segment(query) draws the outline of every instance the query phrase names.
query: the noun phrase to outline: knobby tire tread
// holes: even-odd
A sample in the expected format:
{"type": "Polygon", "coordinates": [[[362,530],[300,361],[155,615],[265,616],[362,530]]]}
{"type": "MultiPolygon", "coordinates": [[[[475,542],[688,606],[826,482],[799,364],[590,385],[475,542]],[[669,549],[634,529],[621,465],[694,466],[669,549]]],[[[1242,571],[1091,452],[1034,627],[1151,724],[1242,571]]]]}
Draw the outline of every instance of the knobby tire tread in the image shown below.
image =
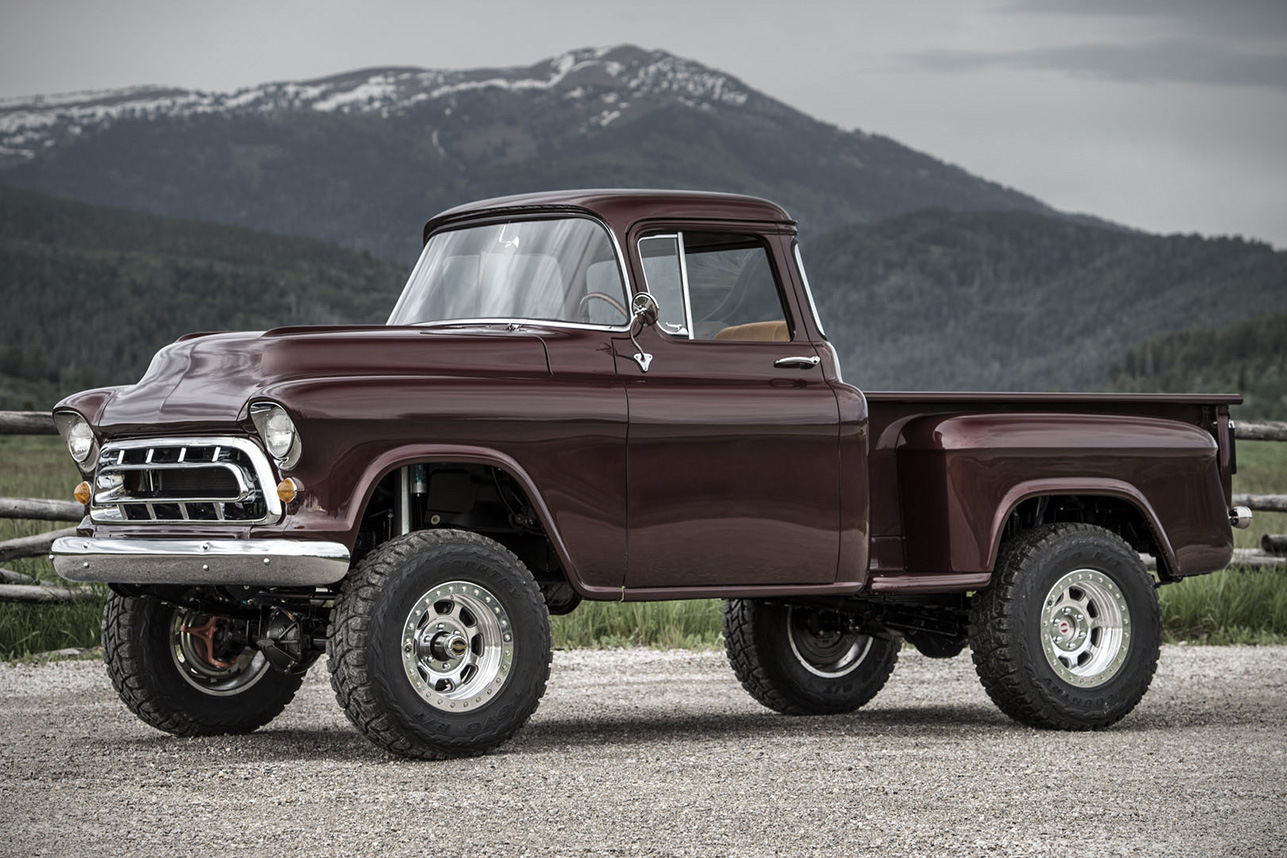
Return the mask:
{"type": "MultiPolygon", "coordinates": [[[[848,700],[845,705],[822,705],[793,693],[790,687],[774,675],[780,665],[780,660],[793,658],[788,649],[764,647],[759,639],[762,607],[755,600],[731,599],[725,601],[722,623],[726,652],[732,670],[745,690],[756,700],[768,708],[786,715],[805,716],[851,712],[871,701],[886,684],[897,663],[898,653],[896,645],[877,672],[866,684],[862,695],[848,700]]],[[[882,646],[883,642],[877,639],[872,646],[882,646]]]]}
{"type": "MultiPolygon", "coordinates": [[[[519,699],[510,703],[497,699],[482,712],[496,714],[494,707],[505,706],[518,710],[516,720],[482,738],[438,735],[430,742],[409,734],[402,725],[416,720],[421,714],[401,705],[371,670],[369,648],[371,623],[379,600],[399,575],[399,570],[432,552],[462,549],[480,561],[493,562],[500,553],[512,568],[522,570],[522,576],[512,576],[523,598],[531,600],[545,617],[544,599],[536,582],[512,553],[491,539],[466,531],[431,530],[413,532],[385,543],[363,559],[344,581],[331,616],[327,645],[328,663],[333,690],[348,719],[372,742],[397,756],[433,760],[483,755],[506,741],[529,720],[546,688],[552,656],[548,624],[542,630],[544,638],[544,656],[533,700],[519,699]]],[[[401,664],[392,669],[400,673],[401,664]]]]}
{"type": "Polygon", "coordinates": [[[1072,539],[1103,559],[1118,559],[1116,551],[1133,558],[1137,554],[1117,535],[1093,524],[1063,523],[1033,528],[1005,542],[999,552],[992,585],[971,599],[969,633],[973,664],[987,694],[999,709],[1014,720],[1032,727],[1078,731],[1100,729],[1119,721],[1134,708],[1149,687],[1159,657],[1160,608],[1155,597],[1143,605],[1131,605],[1132,625],[1137,631],[1155,629],[1159,637],[1150,643],[1141,632],[1132,644],[1138,651],[1147,646],[1146,662],[1134,665],[1147,676],[1111,709],[1098,713],[1071,713],[1068,706],[1043,691],[1044,654],[1040,650],[1032,652],[1022,633],[1022,623],[1018,618],[1026,576],[1034,573],[1035,558],[1072,539]]]}
{"type": "Polygon", "coordinates": [[[150,624],[160,622],[170,609],[145,597],[128,597],[113,593],[105,604],[102,625],[105,671],[121,699],[132,713],[154,728],[181,737],[209,736],[248,733],[274,719],[293,699],[303,680],[303,676],[289,676],[273,671],[260,679],[252,689],[264,686],[255,697],[263,697],[269,683],[275,686],[275,693],[249,707],[241,705],[248,698],[238,695],[208,701],[212,711],[196,711],[182,703],[175,694],[164,688],[166,677],[158,676],[157,672],[173,669],[178,682],[183,682],[177,667],[167,664],[161,653],[148,653],[150,624]]]}

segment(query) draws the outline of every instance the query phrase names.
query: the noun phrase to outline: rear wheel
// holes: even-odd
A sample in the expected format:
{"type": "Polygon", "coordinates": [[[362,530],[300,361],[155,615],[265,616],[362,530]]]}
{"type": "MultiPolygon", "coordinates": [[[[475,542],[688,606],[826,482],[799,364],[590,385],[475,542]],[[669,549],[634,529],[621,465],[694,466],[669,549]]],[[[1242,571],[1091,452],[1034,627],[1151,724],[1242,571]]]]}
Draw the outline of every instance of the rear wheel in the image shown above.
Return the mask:
{"type": "Polygon", "coordinates": [[[899,647],[895,640],[863,634],[853,627],[851,617],[841,612],[804,606],[752,600],[730,600],[725,603],[723,629],[729,662],[744,688],[762,704],[783,714],[808,715],[852,712],[870,701],[882,689],[896,663],[899,647]]]}
{"type": "Polygon", "coordinates": [[[189,736],[248,732],[271,721],[290,702],[302,682],[302,675],[289,676],[273,669],[263,654],[251,645],[249,621],[172,606],[148,597],[129,597],[113,593],[106,603],[103,626],[104,657],[110,679],[128,708],[149,725],[176,735],[189,736]]]}
{"type": "Polygon", "coordinates": [[[333,611],[327,647],[333,687],[349,719],[373,742],[398,755],[429,759],[480,755],[505,741],[527,721],[543,695],[550,668],[551,642],[547,611],[534,578],[513,554],[490,539],[465,531],[439,530],[411,533],[389,541],[367,556],[345,581],[333,611]]]}
{"type": "Polygon", "coordinates": [[[970,641],[977,672],[989,696],[1009,717],[1031,726],[1073,730],[1099,729],[1120,720],[1138,704],[1151,683],[1159,654],[1161,634],[1160,611],[1154,584],[1137,553],[1115,534],[1093,525],[1067,523],[1044,526],[1021,534],[1001,549],[991,588],[976,595],[971,602],[970,641]]]}

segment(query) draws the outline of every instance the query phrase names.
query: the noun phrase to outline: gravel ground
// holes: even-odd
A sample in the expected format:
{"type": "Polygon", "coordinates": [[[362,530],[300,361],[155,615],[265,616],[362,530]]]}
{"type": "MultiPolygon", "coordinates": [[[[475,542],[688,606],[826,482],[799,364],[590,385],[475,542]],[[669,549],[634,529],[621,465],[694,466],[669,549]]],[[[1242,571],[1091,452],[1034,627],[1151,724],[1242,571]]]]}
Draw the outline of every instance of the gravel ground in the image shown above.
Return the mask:
{"type": "Polygon", "coordinates": [[[1086,735],[1036,731],[1009,722],[991,705],[975,678],[968,655],[936,662],[906,650],[888,686],[869,707],[851,716],[788,718],[764,710],[742,691],[719,653],[625,651],[556,653],[549,691],[529,726],[498,752],[482,758],[431,764],[390,758],[365,741],[343,718],[319,664],[284,715],[246,738],[177,739],[145,727],[121,706],[99,663],[79,661],[0,666],[0,795],[5,821],[0,856],[232,855],[277,856],[433,855],[1062,855],[1287,856],[1287,647],[1239,648],[1166,647],[1152,689],[1135,713],[1110,730],[1086,735]]]}

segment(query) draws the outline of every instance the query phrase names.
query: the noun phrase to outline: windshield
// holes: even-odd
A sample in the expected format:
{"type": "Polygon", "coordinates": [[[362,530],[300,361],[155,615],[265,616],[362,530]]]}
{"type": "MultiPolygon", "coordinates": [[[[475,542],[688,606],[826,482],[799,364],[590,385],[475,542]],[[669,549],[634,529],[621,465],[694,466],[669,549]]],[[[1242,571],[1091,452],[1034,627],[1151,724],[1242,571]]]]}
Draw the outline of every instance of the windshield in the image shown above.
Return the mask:
{"type": "Polygon", "coordinates": [[[614,326],[624,325],[628,321],[626,289],[610,239],[604,227],[589,219],[574,217],[498,223],[439,232],[430,238],[389,319],[389,325],[411,325],[470,320],[530,320],[614,326]]]}

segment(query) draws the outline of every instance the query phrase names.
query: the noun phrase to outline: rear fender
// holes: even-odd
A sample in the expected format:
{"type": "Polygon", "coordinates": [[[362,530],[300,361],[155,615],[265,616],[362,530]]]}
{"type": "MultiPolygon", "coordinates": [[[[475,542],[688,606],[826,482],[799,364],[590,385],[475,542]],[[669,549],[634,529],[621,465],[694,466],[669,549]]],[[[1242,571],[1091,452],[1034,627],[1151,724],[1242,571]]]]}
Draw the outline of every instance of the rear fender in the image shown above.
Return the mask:
{"type": "Polygon", "coordinates": [[[903,430],[896,453],[908,573],[981,573],[992,570],[1008,516],[1023,500],[1042,495],[1094,495],[1120,498],[1135,507],[1148,523],[1166,565],[1173,575],[1188,575],[1224,567],[1232,555],[1232,539],[1217,458],[1217,444],[1209,433],[1186,423],[1150,418],[1095,414],[1002,413],[977,415],[939,415],[911,420],[903,430]]]}

